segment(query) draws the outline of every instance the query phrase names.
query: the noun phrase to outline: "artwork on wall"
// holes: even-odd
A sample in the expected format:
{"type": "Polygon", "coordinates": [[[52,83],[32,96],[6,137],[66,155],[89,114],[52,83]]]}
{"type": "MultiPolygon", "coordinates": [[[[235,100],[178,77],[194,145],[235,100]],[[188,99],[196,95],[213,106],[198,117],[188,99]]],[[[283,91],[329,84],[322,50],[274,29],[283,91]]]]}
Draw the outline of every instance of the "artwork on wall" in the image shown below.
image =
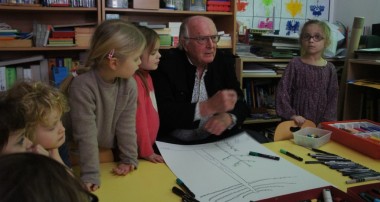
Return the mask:
{"type": "Polygon", "coordinates": [[[238,31],[243,32],[243,27],[249,29],[265,29],[278,30],[280,35],[286,35],[290,36],[299,33],[300,29],[308,19],[316,19],[328,21],[329,19],[329,12],[330,0],[237,0],[237,20],[240,26],[238,31]]]}

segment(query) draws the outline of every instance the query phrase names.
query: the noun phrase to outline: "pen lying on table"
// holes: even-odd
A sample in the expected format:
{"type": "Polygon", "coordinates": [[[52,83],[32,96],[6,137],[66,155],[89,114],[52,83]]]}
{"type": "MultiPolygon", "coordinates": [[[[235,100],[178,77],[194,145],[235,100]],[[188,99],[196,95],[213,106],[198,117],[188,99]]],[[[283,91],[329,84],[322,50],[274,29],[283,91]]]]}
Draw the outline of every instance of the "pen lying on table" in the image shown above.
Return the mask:
{"type": "Polygon", "coordinates": [[[283,149],[280,149],[280,152],[290,157],[299,161],[303,161],[303,158],[300,157],[295,155],[296,154],[293,154],[283,149]]]}
{"type": "Polygon", "coordinates": [[[199,202],[199,201],[190,195],[186,193],[182,190],[179,188],[175,186],[173,186],[172,191],[174,193],[182,198],[182,202],[199,202]]]}

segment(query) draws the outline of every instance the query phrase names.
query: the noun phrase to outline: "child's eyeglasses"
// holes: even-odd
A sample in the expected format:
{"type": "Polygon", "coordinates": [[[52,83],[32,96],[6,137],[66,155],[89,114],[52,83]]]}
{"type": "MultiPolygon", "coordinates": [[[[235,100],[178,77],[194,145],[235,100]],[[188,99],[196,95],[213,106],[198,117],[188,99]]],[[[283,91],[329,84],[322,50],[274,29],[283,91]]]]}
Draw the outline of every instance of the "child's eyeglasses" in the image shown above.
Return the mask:
{"type": "Polygon", "coordinates": [[[183,37],[186,39],[191,39],[196,41],[200,44],[202,45],[206,44],[210,39],[213,43],[215,43],[219,42],[221,36],[219,35],[213,35],[209,36],[205,36],[191,37],[183,37]]]}
{"type": "Polygon", "coordinates": [[[303,42],[304,41],[308,41],[312,38],[315,42],[318,42],[326,38],[322,37],[324,36],[318,35],[318,34],[313,36],[308,34],[304,34],[302,37],[303,42]]]}

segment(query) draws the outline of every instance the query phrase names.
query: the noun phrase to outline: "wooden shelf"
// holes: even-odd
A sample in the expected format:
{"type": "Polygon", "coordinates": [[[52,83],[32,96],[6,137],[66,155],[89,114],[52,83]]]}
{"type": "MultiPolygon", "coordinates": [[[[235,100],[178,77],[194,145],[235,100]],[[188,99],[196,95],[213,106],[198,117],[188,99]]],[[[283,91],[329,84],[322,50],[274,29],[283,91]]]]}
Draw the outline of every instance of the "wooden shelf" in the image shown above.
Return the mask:
{"type": "Polygon", "coordinates": [[[67,11],[74,12],[97,12],[98,10],[98,8],[94,7],[89,8],[81,7],[52,7],[32,6],[9,6],[0,4],[0,11],[10,11],[8,12],[14,11],[33,12],[42,12],[40,11],[47,12],[67,11]]]}
{"type": "Polygon", "coordinates": [[[366,60],[352,59],[348,61],[347,72],[347,82],[345,86],[345,94],[343,108],[343,115],[342,119],[345,120],[368,119],[375,121],[380,121],[379,117],[368,117],[369,114],[376,114],[379,116],[380,111],[379,106],[380,96],[380,90],[372,86],[362,85],[357,85],[352,82],[358,80],[364,79],[380,81],[380,61],[374,60],[366,60]],[[368,95],[376,97],[375,99],[377,104],[371,104],[366,100],[368,95]],[[378,105],[376,106],[371,106],[372,105],[378,105]]]}
{"type": "Polygon", "coordinates": [[[104,8],[105,12],[128,13],[132,15],[148,15],[146,14],[153,16],[167,16],[180,15],[189,16],[194,15],[215,16],[219,16],[217,15],[224,16],[231,16],[235,14],[232,12],[215,12],[195,11],[183,11],[167,9],[151,10],[138,9],[118,8],[106,8],[108,7],[104,8]]]}
{"type": "MultiPolygon", "coordinates": [[[[160,9],[156,10],[152,9],[145,9],[119,8],[111,8],[105,7],[105,2],[102,2],[102,20],[105,20],[106,14],[119,14],[120,18],[132,22],[147,22],[150,24],[166,24],[169,22],[181,22],[186,18],[190,16],[197,15],[201,15],[206,16],[212,19],[216,26],[218,31],[223,31],[231,36],[231,45],[227,46],[217,47],[220,48],[232,49],[232,53],[235,53],[235,47],[237,35],[236,22],[236,0],[231,0],[231,12],[222,12],[200,11],[193,11],[165,9],[160,9]]],[[[161,49],[167,49],[170,47],[161,47],[161,49]]]]}
{"type": "Polygon", "coordinates": [[[0,48],[0,52],[5,51],[9,52],[26,51],[65,51],[74,50],[83,51],[88,49],[88,47],[82,47],[75,46],[71,47],[29,47],[25,48],[19,47],[21,48],[0,48]]]}

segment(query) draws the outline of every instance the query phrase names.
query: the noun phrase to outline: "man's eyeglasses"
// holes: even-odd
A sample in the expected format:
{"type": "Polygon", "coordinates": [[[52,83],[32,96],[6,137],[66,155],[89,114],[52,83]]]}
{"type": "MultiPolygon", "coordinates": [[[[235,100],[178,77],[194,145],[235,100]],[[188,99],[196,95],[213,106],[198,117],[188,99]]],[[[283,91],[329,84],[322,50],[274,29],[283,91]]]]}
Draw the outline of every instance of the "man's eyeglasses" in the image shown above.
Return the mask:
{"type": "Polygon", "coordinates": [[[212,42],[215,43],[219,42],[221,36],[219,35],[213,35],[209,36],[205,36],[191,37],[183,37],[186,39],[191,39],[196,41],[200,44],[203,45],[205,44],[211,39],[212,42]]]}
{"type": "Polygon", "coordinates": [[[301,39],[304,41],[308,41],[312,38],[315,42],[318,42],[326,38],[324,38],[324,37],[318,34],[313,36],[309,34],[304,34],[301,39]]]}

